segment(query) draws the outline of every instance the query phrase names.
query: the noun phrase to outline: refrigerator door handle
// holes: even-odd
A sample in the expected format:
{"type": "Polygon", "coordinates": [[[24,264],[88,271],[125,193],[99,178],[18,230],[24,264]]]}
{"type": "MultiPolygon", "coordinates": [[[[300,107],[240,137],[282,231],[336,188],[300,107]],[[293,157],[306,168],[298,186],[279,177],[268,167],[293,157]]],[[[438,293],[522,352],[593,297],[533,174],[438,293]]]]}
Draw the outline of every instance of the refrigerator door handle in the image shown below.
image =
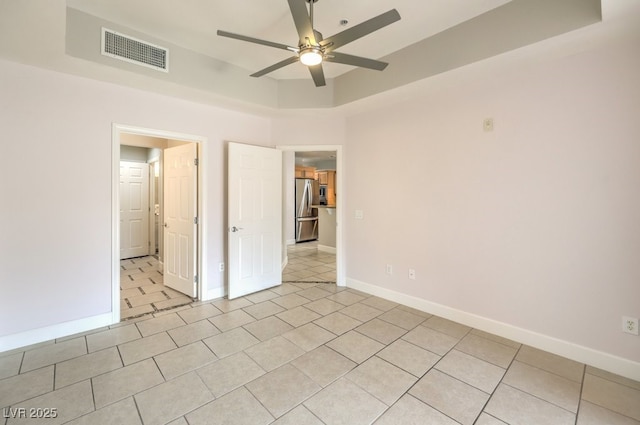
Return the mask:
{"type": "Polygon", "coordinates": [[[307,221],[315,221],[319,219],[316,217],[309,217],[307,218],[299,218],[296,220],[300,222],[307,221]]]}

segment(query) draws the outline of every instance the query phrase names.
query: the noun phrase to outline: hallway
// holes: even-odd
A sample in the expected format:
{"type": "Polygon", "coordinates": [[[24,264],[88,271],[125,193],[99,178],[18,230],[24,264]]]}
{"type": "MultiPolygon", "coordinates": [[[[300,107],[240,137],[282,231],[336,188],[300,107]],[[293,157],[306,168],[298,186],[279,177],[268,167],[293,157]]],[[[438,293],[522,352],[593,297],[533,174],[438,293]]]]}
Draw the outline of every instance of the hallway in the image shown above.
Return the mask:
{"type": "Polygon", "coordinates": [[[155,313],[191,303],[193,299],[164,285],[161,265],[154,256],[137,257],[120,261],[121,270],[120,274],[121,304],[121,320],[130,319],[151,313],[155,313]]]}

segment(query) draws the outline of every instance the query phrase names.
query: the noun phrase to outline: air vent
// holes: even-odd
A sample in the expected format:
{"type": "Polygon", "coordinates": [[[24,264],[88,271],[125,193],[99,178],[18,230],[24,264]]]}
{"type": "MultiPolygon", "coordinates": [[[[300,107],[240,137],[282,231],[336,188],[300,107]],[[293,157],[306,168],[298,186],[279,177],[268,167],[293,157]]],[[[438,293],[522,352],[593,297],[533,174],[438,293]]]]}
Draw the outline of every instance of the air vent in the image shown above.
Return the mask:
{"type": "Polygon", "coordinates": [[[147,67],[165,72],[168,72],[168,59],[169,53],[168,49],[125,35],[110,30],[102,27],[102,54],[117,59],[147,67]]]}

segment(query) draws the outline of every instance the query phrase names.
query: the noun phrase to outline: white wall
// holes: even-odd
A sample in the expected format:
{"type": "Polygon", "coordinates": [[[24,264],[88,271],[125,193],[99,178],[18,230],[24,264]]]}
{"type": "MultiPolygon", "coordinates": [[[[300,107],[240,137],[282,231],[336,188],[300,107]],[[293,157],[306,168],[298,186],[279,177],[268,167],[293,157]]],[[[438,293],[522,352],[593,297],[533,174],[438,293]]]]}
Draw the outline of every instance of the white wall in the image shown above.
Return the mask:
{"type": "Polygon", "coordinates": [[[428,95],[355,116],[347,121],[346,169],[347,275],[352,284],[393,291],[482,318],[630,360],[637,378],[640,374],[640,338],[621,333],[621,315],[640,316],[640,49],[640,38],[635,36],[564,58],[550,59],[540,64],[466,78],[443,89],[434,88],[428,95]],[[483,119],[493,117],[496,130],[483,133],[483,119]],[[393,264],[394,276],[384,275],[385,264],[393,264]],[[364,210],[364,220],[353,219],[355,209],[364,210]],[[417,271],[416,281],[407,278],[409,267],[417,271]]]}
{"type": "Polygon", "coordinates": [[[224,261],[223,247],[226,236],[224,218],[225,140],[270,145],[271,127],[268,119],[178,100],[105,83],[65,75],[0,60],[0,127],[3,132],[0,144],[0,158],[4,159],[0,172],[2,208],[0,212],[0,281],[2,285],[2,307],[0,311],[0,337],[107,313],[111,311],[111,269],[112,123],[187,133],[208,138],[204,151],[206,166],[206,235],[207,255],[204,261],[210,264],[207,284],[209,289],[222,288],[223,274],[217,272],[217,263],[224,261]],[[78,156],[76,152],[89,152],[90,156],[78,156]]]}

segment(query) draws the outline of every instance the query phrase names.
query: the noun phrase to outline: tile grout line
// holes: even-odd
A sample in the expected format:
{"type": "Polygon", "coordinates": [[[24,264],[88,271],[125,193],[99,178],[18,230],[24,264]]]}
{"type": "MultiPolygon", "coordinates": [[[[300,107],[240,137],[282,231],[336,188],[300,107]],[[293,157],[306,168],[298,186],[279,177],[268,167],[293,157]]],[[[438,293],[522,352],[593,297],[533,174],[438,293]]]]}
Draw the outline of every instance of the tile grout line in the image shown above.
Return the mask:
{"type": "MultiPolygon", "coordinates": [[[[505,369],[505,371],[500,380],[496,385],[493,390],[489,395],[489,397],[480,411],[476,420],[479,418],[482,413],[484,413],[489,403],[492,399],[494,397],[495,393],[501,384],[508,385],[505,383],[503,383],[504,379],[515,361],[520,351],[524,344],[520,344],[513,356],[509,364],[505,369]]],[[[485,413],[493,417],[495,416],[485,413]]],[[[496,417],[499,420],[502,421],[501,419],[496,417]]]]}
{"type": "Polygon", "coordinates": [[[95,395],[93,378],[89,378],[90,387],[91,387],[92,396],[93,408],[94,406],[93,412],[86,413],[88,414],[92,413],[98,410],[97,407],[95,399],[95,395]]]}
{"type": "MultiPolygon", "coordinates": [[[[487,394],[486,392],[466,382],[436,368],[437,365],[452,351],[453,351],[460,341],[474,329],[470,328],[458,341],[455,345],[454,345],[444,354],[440,356],[440,354],[436,353],[435,354],[441,357],[420,377],[418,379],[404,394],[409,394],[410,390],[416,386],[430,371],[435,370],[455,380],[487,394]]],[[[437,411],[446,417],[457,423],[457,420],[434,406],[416,397],[415,398],[422,403],[437,411]]],[[[475,423],[484,410],[484,409],[491,398],[492,394],[490,394],[487,400],[474,420],[475,423]]],[[[427,327],[429,329],[451,337],[452,336],[435,329],[427,327]]],[[[416,326],[422,326],[428,319],[424,319],[426,320],[416,326]]],[[[429,350],[428,351],[433,353],[433,352],[429,350]]]]}
{"type": "Polygon", "coordinates": [[[134,405],[138,414],[141,424],[144,424],[144,421],[142,417],[138,403],[135,397],[135,395],[132,395],[131,397],[134,403],[134,405]]]}
{"type": "Polygon", "coordinates": [[[586,371],[587,367],[586,365],[583,365],[582,378],[579,395],[577,407],[576,412],[574,425],[577,425],[579,415],[582,403],[582,396],[583,394],[586,375],[586,371]]]}

